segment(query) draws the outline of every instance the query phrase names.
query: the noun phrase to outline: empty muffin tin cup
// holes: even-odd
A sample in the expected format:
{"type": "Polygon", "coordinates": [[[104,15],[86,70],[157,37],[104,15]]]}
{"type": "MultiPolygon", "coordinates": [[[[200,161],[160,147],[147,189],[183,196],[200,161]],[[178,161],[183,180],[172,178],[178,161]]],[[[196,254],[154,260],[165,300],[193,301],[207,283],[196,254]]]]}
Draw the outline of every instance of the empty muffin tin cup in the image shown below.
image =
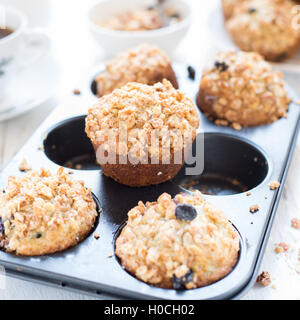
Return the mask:
{"type": "Polygon", "coordinates": [[[48,158],[55,163],[61,166],[79,170],[99,170],[100,167],[97,164],[93,147],[85,132],[85,116],[79,116],[63,121],[51,129],[44,140],[44,151],[48,158]]]}
{"type": "Polygon", "coordinates": [[[200,175],[185,175],[187,165],[183,167],[176,177],[172,181],[184,189],[190,191],[198,190],[207,195],[231,195],[245,192],[254,188],[264,181],[269,171],[269,167],[266,155],[256,146],[245,139],[230,135],[217,133],[204,133],[204,170],[200,175]]]}

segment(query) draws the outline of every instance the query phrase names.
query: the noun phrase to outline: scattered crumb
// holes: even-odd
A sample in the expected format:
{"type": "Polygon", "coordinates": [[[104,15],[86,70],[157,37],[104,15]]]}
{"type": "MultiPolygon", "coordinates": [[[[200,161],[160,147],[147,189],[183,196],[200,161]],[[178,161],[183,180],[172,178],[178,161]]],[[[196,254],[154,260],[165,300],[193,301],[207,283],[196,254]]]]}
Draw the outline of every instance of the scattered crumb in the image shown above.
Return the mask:
{"type": "Polygon", "coordinates": [[[97,241],[100,237],[101,236],[97,233],[94,233],[94,237],[97,241]]]}
{"type": "Polygon", "coordinates": [[[271,284],[271,280],[270,275],[267,271],[263,271],[257,278],[256,282],[260,284],[265,287],[270,285],[271,284]]]}
{"type": "Polygon", "coordinates": [[[107,256],[109,258],[113,257],[113,254],[112,253],[107,256]]]}
{"type": "Polygon", "coordinates": [[[286,252],[289,250],[289,245],[283,242],[282,242],[278,244],[277,244],[275,248],[275,252],[277,253],[281,253],[286,252]]]}
{"type": "Polygon", "coordinates": [[[270,190],[274,190],[280,187],[280,182],[276,181],[271,181],[269,184],[270,190]]]}
{"type": "Polygon", "coordinates": [[[68,174],[74,174],[74,172],[72,171],[68,171],[68,174]]]}
{"type": "Polygon", "coordinates": [[[247,192],[246,195],[246,196],[250,196],[251,194],[251,192],[247,192]]]}
{"type": "Polygon", "coordinates": [[[215,124],[219,126],[228,126],[228,121],[226,120],[217,119],[216,121],[215,119],[215,124]]]}
{"type": "Polygon", "coordinates": [[[270,287],[273,289],[277,289],[276,285],[274,284],[270,287]]]}
{"type": "Polygon", "coordinates": [[[80,164],[76,164],[75,167],[75,169],[80,170],[82,169],[82,165],[80,164]]]}
{"type": "Polygon", "coordinates": [[[293,218],[291,221],[291,226],[296,229],[300,229],[300,219],[296,218],[293,218]]]}
{"type": "Polygon", "coordinates": [[[78,89],[74,89],[73,92],[74,95],[80,95],[81,93],[82,92],[78,89]]]}
{"type": "Polygon", "coordinates": [[[266,199],[268,199],[268,196],[266,195],[263,197],[266,199]]]}
{"type": "Polygon", "coordinates": [[[257,212],[258,210],[259,212],[259,205],[255,204],[257,205],[252,205],[250,208],[250,212],[253,213],[257,212]]]}
{"type": "Polygon", "coordinates": [[[158,176],[163,174],[162,173],[161,171],[157,173],[158,176]]]}
{"type": "Polygon", "coordinates": [[[242,126],[240,124],[236,123],[232,123],[231,126],[234,130],[240,131],[242,128],[242,126]]]}
{"type": "Polygon", "coordinates": [[[299,274],[300,274],[300,262],[296,264],[295,271],[299,274]]]}
{"type": "Polygon", "coordinates": [[[44,147],[45,146],[41,145],[37,148],[39,149],[37,150],[44,151],[44,147]]]}
{"type": "Polygon", "coordinates": [[[25,172],[30,171],[32,168],[28,163],[26,159],[24,158],[19,165],[19,167],[18,167],[20,171],[25,172]]]}

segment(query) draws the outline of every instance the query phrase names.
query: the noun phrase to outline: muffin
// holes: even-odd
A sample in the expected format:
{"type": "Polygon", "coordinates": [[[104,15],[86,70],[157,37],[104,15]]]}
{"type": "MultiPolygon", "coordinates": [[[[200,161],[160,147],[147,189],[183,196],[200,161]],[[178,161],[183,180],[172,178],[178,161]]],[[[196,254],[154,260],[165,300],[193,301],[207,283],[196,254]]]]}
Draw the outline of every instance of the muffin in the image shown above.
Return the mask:
{"type": "Polygon", "coordinates": [[[238,260],[239,246],[239,236],[222,211],[203,200],[198,190],[193,195],[179,194],[172,199],[170,195],[165,193],[160,196],[157,201],[144,203],[140,201],[137,206],[129,211],[127,224],[123,229],[116,241],[115,253],[125,269],[140,280],[152,285],[168,289],[192,289],[208,285],[221,279],[231,272],[238,260]]]}
{"type": "Polygon", "coordinates": [[[184,155],[188,152],[191,145],[196,136],[196,130],[199,124],[199,118],[197,109],[191,100],[183,95],[180,91],[174,89],[171,83],[166,79],[161,83],[157,83],[152,86],[139,83],[129,83],[121,88],[115,90],[110,94],[103,96],[96,105],[89,110],[86,120],[86,132],[95,149],[97,161],[101,165],[103,174],[112,178],[118,182],[130,186],[144,186],[161,183],[170,179],[176,175],[184,163],[184,155]]]}
{"type": "Polygon", "coordinates": [[[175,88],[178,88],[177,80],[169,59],[159,48],[148,44],[143,44],[121,54],[107,63],[105,71],[96,77],[97,93],[100,96],[110,93],[115,89],[120,88],[129,82],[137,82],[145,84],[152,85],[163,80],[164,78],[169,80],[175,88]]]}
{"type": "Polygon", "coordinates": [[[44,255],[64,250],[75,245],[81,241],[89,234],[97,216],[96,205],[93,199],[91,192],[85,188],[83,182],[74,180],[61,167],[56,174],[52,174],[48,171],[43,169],[36,171],[31,171],[20,177],[10,177],[8,181],[8,186],[0,196],[0,246],[4,251],[20,255],[29,256],[44,255]]]}
{"type": "Polygon", "coordinates": [[[222,0],[222,7],[225,19],[226,20],[233,16],[234,14],[234,12],[238,6],[247,0],[222,0]]]}
{"type": "Polygon", "coordinates": [[[214,121],[219,125],[232,125],[233,128],[238,129],[245,127],[264,125],[271,123],[283,117],[286,117],[290,100],[287,96],[287,92],[285,88],[285,84],[282,80],[282,73],[273,71],[269,63],[265,62],[263,57],[256,53],[236,52],[230,51],[218,54],[213,66],[203,72],[199,91],[197,95],[197,104],[200,110],[209,118],[214,121]]]}
{"type": "Polygon", "coordinates": [[[300,31],[293,27],[292,22],[296,14],[292,9],[297,4],[293,1],[287,0],[249,0],[244,2],[235,10],[235,14],[226,22],[226,26],[234,42],[241,50],[257,52],[270,61],[279,61],[290,57],[294,55],[298,49],[300,44],[300,31]]]}
{"type": "Polygon", "coordinates": [[[150,8],[148,9],[142,9],[134,11],[133,12],[129,11],[123,12],[116,15],[107,20],[106,22],[101,24],[102,27],[108,28],[113,30],[126,31],[145,31],[158,29],[164,27],[163,20],[158,10],[154,8],[150,8]]]}

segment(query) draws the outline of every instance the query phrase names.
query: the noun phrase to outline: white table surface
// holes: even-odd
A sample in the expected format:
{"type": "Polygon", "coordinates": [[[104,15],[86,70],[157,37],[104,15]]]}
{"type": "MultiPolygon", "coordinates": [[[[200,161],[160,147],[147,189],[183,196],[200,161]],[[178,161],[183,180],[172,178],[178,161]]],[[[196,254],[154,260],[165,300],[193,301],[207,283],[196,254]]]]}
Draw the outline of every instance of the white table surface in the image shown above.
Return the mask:
{"type": "MultiPolygon", "coordinates": [[[[300,299],[300,275],[295,270],[298,250],[300,249],[300,231],[290,228],[290,219],[296,217],[300,218],[300,138],[298,141],[282,197],[275,220],[266,252],[263,259],[261,270],[267,270],[271,275],[273,285],[265,288],[256,284],[242,299],[300,299]],[[276,254],[274,250],[275,244],[284,241],[292,246],[289,254],[276,254]]],[[[94,42],[88,31],[86,17],[86,12],[89,6],[95,0],[65,0],[59,1],[51,0],[51,21],[47,29],[52,41],[51,53],[57,60],[61,68],[59,88],[57,95],[62,102],[64,95],[73,91],[80,76],[102,59],[101,49],[94,42]]],[[[30,112],[17,118],[0,124],[0,169],[4,167],[56,105],[51,101],[30,112]]],[[[173,57],[178,60],[185,58],[188,63],[200,66],[209,51],[210,43],[215,40],[210,38],[206,25],[210,10],[217,4],[218,0],[203,1],[188,0],[193,7],[194,18],[191,30],[173,57]]],[[[92,297],[25,281],[7,277],[5,289],[0,289],[0,299],[91,299],[92,297]]],[[[300,88],[299,76],[288,74],[286,79],[292,87],[299,92],[300,88]]]]}

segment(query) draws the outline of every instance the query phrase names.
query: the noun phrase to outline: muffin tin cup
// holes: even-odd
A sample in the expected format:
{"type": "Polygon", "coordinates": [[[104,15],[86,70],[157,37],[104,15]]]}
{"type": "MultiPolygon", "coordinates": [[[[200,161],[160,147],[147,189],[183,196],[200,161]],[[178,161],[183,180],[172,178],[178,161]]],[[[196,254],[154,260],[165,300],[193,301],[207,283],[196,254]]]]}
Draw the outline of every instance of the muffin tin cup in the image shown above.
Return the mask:
{"type": "MultiPolygon", "coordinates": [[[[196,137],[204,142],[204,173],[194,176],[185,176],[187,165],[170,181],[149,187],[133,188],[122,185],[103,175],[100,168],[95,162],[93,148],[84,131],[85,114],[90,106],[97,100],[91,90],[94,77],[86,76],[78,86],[82,91],[82,95],[68,97],[63,104],[50,115],[5,169],[1,172],[0,187],[6,188],[8,176],[22,174],[17,168],[23,158],[27,159],[34,169],[43,167],[55,172],[61,165],[71,169],[73,178],[83,180],[100,203],[102,211],[94,230],[86,239],[76,246],[60,253],[37,257],[22,257],[0,251],[0,264],[6,268],[8,274],[18,277],[97,295],[102,293],[130,298],[147,299],[235,299],[245,293],[255,280],[279,201],[294,147],[300,123],[300,108],[292,103],[287,118],[266,126],[235,131],[231,128],[217,127],[200,114],[200,123],[205,135],[196,137]],[[179,291],[154,287],[139,280],[124,270],[114,255],[115,239],[126,221],[128,211],[140,201],[154,201],[165,191],[173,196],[180,192],[190,192],[194,189],[202,190],[207,200],[223,210],[239,234],[241,247],[238,261],[232,272],[222,279],[208,286],[196,289],[179,291]],[[281,181],[281,187],[274,191],[270,190],[268,184],[272,180],[281,181]],[[259,211],[252,214],[249,210],[253,204],[259,204],[259,211]],[[96,232],[101,236],[97,241],[92,234],[96,232]]],[[[195,100],[200,79],[193,82],[187,78],[187,65],[177,64],[175,68],[181,90],[195,100]]],[[[291,97],[296,98],[292,90],[288,89],[291,97]]]]}

